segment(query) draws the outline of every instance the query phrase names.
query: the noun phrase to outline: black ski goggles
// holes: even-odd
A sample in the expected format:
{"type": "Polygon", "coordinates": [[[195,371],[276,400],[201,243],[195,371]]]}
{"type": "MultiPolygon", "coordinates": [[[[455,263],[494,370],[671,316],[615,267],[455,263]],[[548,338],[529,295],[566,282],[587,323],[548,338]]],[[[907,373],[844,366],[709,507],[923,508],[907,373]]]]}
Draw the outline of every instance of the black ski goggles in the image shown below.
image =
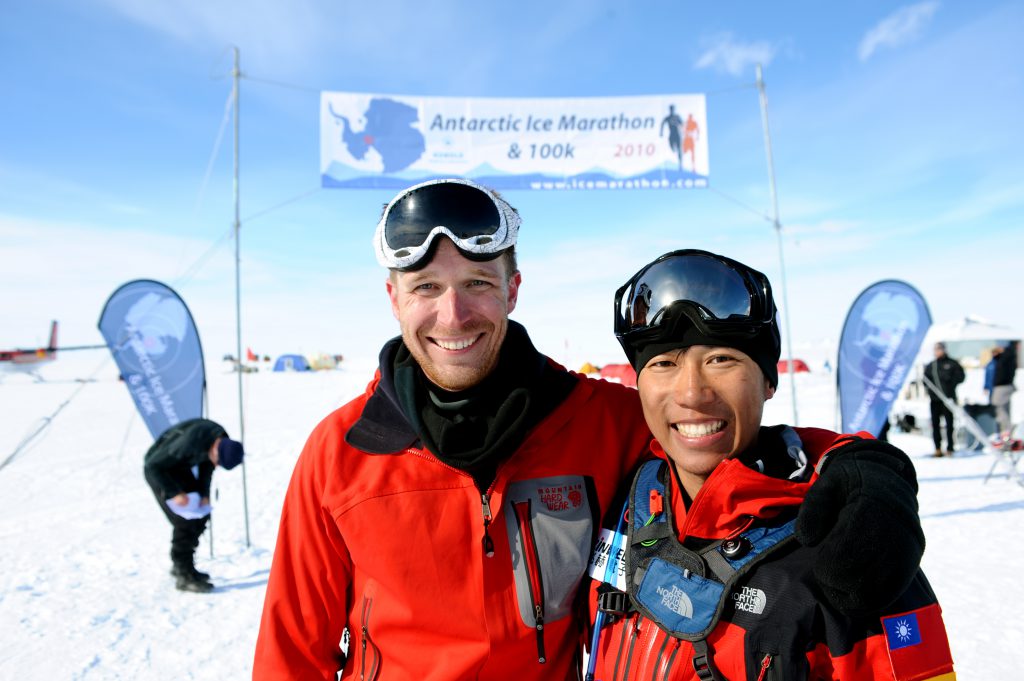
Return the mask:
{"type": "Polygon", "coordinates": [[[430,251],[437,236],[446,235],[468,258],[489,260],[516,243],[520,221],[518,214],[510,205],[485,187],[465,179],[440,179],[413,186],[398,194],[387,206],[377,226],[374,238],[375,251],[379,264],[391,269],[407,269],[419,263],[430,251]]]}
{"type": "Polygon", "coordinates": [[[775,308],[770,285],[765,275],[729,258],[701,250],[687,249],[665,254],[639,271],[615,293],[614,333],[624,347],[657,341],[673,332],[674,321],[683,313],[706,335],[726,340],[752,339],[773,323],[775,308]]]}

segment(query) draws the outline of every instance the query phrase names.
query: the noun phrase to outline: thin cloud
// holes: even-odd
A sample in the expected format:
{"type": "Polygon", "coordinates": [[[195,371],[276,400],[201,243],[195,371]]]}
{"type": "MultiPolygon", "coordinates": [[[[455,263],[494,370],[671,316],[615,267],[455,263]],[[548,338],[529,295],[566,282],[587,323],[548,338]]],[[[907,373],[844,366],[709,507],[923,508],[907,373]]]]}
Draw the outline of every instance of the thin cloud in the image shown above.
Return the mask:
{"type": "Polygon", "coordinates": [[[934,0],[930,0],[901,8],[884,19],[865,34],[858,47],[858,56],[861,61],[866,61],[880,48],[895,48],[909,43],[918,38],[941,4],[934,0]]]}
{"type": "Polygon", "coordinates": [[[750,70],[753,65],[759,63],[765,66],[771,63],[778,51],[777,47],[765,41],[744,43],[739,41],[730,33],[722,33],[702,41],[705,45],[704,51],[698,58],[694,66],[698,69],[712,68],[717,71],[728,73],[734,76],[739,76],[750,70]]]}
{"type": "Polygon", "coordinates": [[[784,232],[793,237],[816,236],[836,236],[859,232],[864,227],[860,222],[852,220],[843,220],[826,218],[818,222],[812,223],[791,223],[783,226],[784,232]]]}
{"type": "MultiPolygon", "coordinates": [[[[39,200],[34,197],[35,187],[46,187],[48,191],[46,201],[58,203],[65,206],[80,206],[87,205],[94,208],[102,208],[123,215],[139,216],[148,215],[150,211],[141,205],[127,202],[121,196],[97,189],[76,180],[27,166],[6,164],[0,160],[0,201],[10,201],[16,199],[22,202],[28,201],[38,205],[39,200]]],[[[0,227],[4,218],[0,215],[0,227]]]]}
{"type": "Polygon", "coordinates": [[[230,3],[208,2],[201,0],[182,0],[175,2],[164,0],[101,0],[107,7],[132,22],[195,48],[207,49],[211,46],[223,46],[221,62],[216,66],[220,75],[226,74],[231,67],[226,45],[237,45],[244,48],[244,57],[247,68],[258,67],[277,70],[303,70],[316,63],[316,53],[329,42],[331,26],[348,27],[349,22],[334,21],[335,15],[325,20],[313,0],[292,0],[286,4],[270,0],[252,0],[242,12],[230,3]]]}
{"type": "MultiPolygon", "coordinates": [[[[404,69],[410,64],[424,63],[419,37],[426,35],[443,35],[466,17],[466,10],[453,3],[407,3],[402,0],[376,0],[373,11],[358,11],[351,2],[323,2],[319,0],[249,0],[240,12],[238,3],[197,0],[100,0],[112,11],[132,22],[200,51],[222,46],[220,60],[214,68],[217,75],[226,75],[230,69],[229,44],[241,49],[243,73],[260,77],[295,73],[313,81],[320,73],[336,79],[338,70],[332,65],[358,59],[371,59],[379,69],[382,64],[404,69]],[[382,25],[381,16],[388,17],[382,25]]],[[[464,81],[472,78],[488,65],[505,56],[481,35],[462,37],[463,48],[468,44],[476,51],[469,76],[457,74],[464,81]]],[[[485,2],[473,18],[486,21],[494,16],[485,2]]]]}
{"type": "Polygon", "coordinates": [[[995,214],[1020,211],[1024,203],[1024,184],[1017,182],[1001,184],[1003,177],[994,175],[982,178],[975,189],[966,193],[952,209],[935,217],[936,223],[943,225],[959,225],[973,223],[982,223],[993,218],[995,214]]]}

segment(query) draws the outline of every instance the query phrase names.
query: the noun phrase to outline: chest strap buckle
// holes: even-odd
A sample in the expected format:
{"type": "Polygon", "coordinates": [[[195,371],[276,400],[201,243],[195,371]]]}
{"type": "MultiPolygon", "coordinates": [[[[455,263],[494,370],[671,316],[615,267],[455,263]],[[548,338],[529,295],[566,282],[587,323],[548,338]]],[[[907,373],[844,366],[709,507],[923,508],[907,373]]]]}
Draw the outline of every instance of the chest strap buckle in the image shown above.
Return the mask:
{"type": "Polygon", "coordinates": [[[597,602],[599,610],[618,617],[622,617],[627,615],[633,611],[629,594],[625,592],[617,590],[607,590],[599,593],[597,602]]]}
{"type": "Polygon", "coordinates": [[[705,638],[700,640],[693,642],[694,655],[692,659],[692,665],[697,676],[702,681],[726,681],[721,673],[715,666],[712,660],[712,654],[705,638]]]}

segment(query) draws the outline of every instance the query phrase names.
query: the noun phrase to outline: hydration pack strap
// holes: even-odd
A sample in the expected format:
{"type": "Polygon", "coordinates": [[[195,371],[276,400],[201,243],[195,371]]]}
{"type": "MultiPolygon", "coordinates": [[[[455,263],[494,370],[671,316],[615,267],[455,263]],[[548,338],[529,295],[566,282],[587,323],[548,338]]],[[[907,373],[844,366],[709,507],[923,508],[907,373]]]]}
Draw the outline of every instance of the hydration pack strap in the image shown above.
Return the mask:
{"type": "Polygon", "coordinates": [[[694,651],[694,655],[691,661],[695,672],[698,678],[702,681],[728,681],[714,665],[711,651],[705,639],[701,639],[692,643],[694,651]]]}
{"type": "Polygon", "coordinates": [[[795,520],[773,527],[760,526],[748,529],[736,537],[714,543],[698,552],[687,549],[677,540],[673,527],[667,489],[670,473],[666,461],[654,460],[644,464],[638,472],[630,495],[626,566],[626,578],[631,606],[671,635],[695,643],[702,642],[715,627],[736,582],[761,560],[793,539],[795,520]],[[660,510],[650,501],[660,496],[666,500],[660,510]]]}
{"type": "Polygon", "coordinates": [[[726,583],[731,580],[736,570],[722,554],[717,549],[720,542],[716,542],[713,546],[700,554],[707,564],[711,571],[719,581],[726,583]]]}
{"type": "Polygon", "coordinates": [[[598,588],[598,597],[597,602],[599,610],[617,618],[627,615],[633,611],[630,599],[628,593],[618,590],[603,582],[598,588]]]}

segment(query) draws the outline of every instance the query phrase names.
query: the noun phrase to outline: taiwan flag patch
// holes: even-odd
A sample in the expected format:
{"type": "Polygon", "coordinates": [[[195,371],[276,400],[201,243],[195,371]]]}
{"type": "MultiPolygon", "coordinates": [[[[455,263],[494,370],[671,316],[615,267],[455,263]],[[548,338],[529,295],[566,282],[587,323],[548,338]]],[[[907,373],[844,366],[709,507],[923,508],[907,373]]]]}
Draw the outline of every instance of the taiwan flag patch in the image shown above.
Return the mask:
{"type": "Polygon", "coordinates": [[[911,612],[900,616],[883,619],[886,633],[888,647],[891,652],[903,648],[920,644],[922,640],[920,629],[916,613],[911,612]]]}
{"type": "Polygon", "coordinates": [[[936,603],[923,608],[881,618],[885,639],[894,675],[897,681],[943,681],[955,679],[951,655],[940,608],[936,603]]]}

